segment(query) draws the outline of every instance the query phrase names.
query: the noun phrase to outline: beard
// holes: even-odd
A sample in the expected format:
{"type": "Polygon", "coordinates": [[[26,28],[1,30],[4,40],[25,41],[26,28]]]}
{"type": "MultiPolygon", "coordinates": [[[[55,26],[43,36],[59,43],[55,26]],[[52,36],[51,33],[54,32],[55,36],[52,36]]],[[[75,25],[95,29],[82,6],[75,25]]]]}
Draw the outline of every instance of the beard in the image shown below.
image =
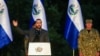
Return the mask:
{"type": "Polygon", "coordinates": [[[41,26],[36,26],[36,29],[41,29],[41,26]]]}

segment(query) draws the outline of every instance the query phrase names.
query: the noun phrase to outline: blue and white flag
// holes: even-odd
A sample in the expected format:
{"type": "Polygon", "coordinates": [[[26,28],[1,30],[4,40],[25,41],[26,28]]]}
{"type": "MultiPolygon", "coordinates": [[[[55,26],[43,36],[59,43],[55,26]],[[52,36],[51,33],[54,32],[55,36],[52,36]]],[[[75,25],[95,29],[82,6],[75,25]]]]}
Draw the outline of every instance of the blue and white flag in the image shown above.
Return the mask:
{"type": "Polygon", "coordinates": [[[65,30],[64,34],[66,39],[67,39],[68,43],[73,49],[77,48],[77,42],[78,40],[77,39],[80,31],[84,28],[83,23],[82,15],[80,6],[78,2],[78,0],[69,0],[68,9],[67,8],[67,13],[66,17],[67,15],[66,20],[66,24],[65,22],[66,26],[65,24],[65,30]]]}
{"type": "Polygon", "coordinates": [[[8,15],[8,11],[4,0],[0,0],[0,48],[1,48],[8,44],[12,41],[13,41],[12,36],[10,25],[9,16],[8,15]]]}
{"type": "Polygon", "coordinates": [[[32,13],[32,17],[30,23],[30,27],[32,27],[33,22],[37,19],[41,19],[42,21],[42,28],[46,30],[47,30],[47,24],[46,20],[45,11],[43,5],[42,0],[34,0],[33,2],[32,13]]]}

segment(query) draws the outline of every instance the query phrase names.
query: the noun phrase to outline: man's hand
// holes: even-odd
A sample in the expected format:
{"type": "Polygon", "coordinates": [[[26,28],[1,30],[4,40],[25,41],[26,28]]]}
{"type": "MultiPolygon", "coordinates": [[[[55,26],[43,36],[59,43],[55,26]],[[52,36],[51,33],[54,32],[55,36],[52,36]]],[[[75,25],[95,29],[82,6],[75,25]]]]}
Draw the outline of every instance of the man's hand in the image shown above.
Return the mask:
{"type": "Polygon", "coordinates": [[[81,52],[79,52],[79,56],[83,56],[81,52]]]}
{"type": "Polygon", "coordinates": [[[13,20],[13,22],[12,20],[13,26],[17,27],[18,25],[18,21],[17,20],[13,20]]]}
{"type": "Polygon", "coordinates": [[[96,56],[99,56],[99,52],[98,53],[97,51],[96,56]]]}

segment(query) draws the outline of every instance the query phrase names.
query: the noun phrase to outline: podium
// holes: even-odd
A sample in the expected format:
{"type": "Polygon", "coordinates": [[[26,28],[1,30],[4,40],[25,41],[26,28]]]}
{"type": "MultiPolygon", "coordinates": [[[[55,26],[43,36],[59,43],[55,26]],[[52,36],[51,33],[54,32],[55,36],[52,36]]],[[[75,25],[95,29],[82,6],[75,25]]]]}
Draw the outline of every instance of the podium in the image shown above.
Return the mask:
{"type": "Polygon", "coordinates": [[[51,56],[51,47],[49,42],[31,42],[29,43],[28,52],[28,56],[51,56]]]}

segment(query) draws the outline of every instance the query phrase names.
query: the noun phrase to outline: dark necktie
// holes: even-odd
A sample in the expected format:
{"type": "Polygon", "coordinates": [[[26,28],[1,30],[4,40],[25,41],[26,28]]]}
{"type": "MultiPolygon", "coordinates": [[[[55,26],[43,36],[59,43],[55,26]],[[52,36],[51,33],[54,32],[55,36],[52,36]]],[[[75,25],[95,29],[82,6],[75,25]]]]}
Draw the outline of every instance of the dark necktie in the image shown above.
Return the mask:
{"type": "Polygon", "coordinates": [[[34,40],[35,42],[39,42],[40,40],[40,31],[39,30],[35,30],[35,39],[34,40]]]}

